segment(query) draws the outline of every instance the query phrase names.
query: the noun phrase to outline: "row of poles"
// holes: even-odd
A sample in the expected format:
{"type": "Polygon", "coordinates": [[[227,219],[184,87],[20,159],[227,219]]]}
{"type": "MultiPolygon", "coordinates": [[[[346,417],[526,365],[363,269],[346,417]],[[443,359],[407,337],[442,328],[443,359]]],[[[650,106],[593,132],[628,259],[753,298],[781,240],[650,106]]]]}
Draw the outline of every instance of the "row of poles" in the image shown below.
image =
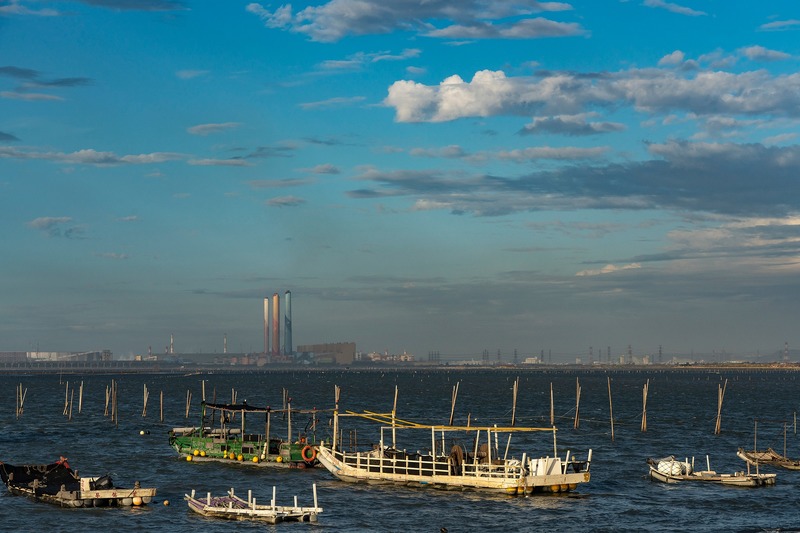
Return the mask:
{"type": "MultiPolygon", "coordinates": [[[[727,384],[727,378],[723,385],[719,385],[718,396],[718,402],[714,434],[718,435],[721,431],[721,419],[723,399],[727,384]]],[[[647,401],[649,389],[649,378],[643,386],[642,399],[642,409],[640,431],[647,432],[647,401]]],[[[579,379],[576,377],[576,402],[574,412],[573,428],[577,430],[580,426],[580,401],[582,388],[579,379]]],[[[611,377],[607,378],[610,419],[611,436],[612,442],[615,439],[611,377]]],[[[516,413],[517,397],[519,389],[519,377],[514,382],[512,387],[513,395],[511,421],[512,428],[516,423],[516,413]]],[[[449,424],[453,426],[455,407],[458,394],[459,381],[453,386],[449,424]]],[[[555,426],[554,388],[551,382],[550,387],[550,425],[555,426]]],[[[468,426],[470,416],[468,414],[468,426]]]]}
{"type": "MultiPolygon", "coordinates": [[[[117,426],[119,423],[119,412],[117,399],[118,391],[118,384],[116,380],[112,380],[110,385],[106,385],[104,416],[109,417],[117,426]]],[[[75,389],[66,381],[63,415],[72,420],[75,389]]],[[[723,384],[718,385],[718,401],[714,433],[718,435],[721,431],[721,418],[723,401],[727,385],[727,378],[723,384]]],[[[16,418],[20,418],[23,414],[27,390],[21,382],[16,389],[16,418]]],[[[647,400],[649,389],[649,378],[643,388],[642,397],[641,432],[647,432],[647,400]]],[[[576,377],[576,398],[573,428],[577,430],[580,426],[580,410],[581,388],[580,381],[576,377]]],[[[615,439],[611,377],[607,377],[611,435],[612,442],[615,439]]],[[[511,426],[516,425],[516,417],[517,397],[519,389],[519,377],[513,382],[513,400],[511,418],[511,426]]],[[[452,393],[449,425],[453,424],[459,384],[455,383],[452,393]]],[[[150,395],[149,387],[144,383],[143,390],[143,402],[142,417],[147,417],[147,406],[150,395]]],[[[550,388],[550,425],[555,425],[554,391],[552,382],[550,388]]],[[[192,390],[187,388],[185,407],[185,418],[189,417],[192,401],[192,390]]],[[[79,385],[77,413],[81,413],[84,387],[84,382],[79,385]]],[[[160,422],[164,421],[163,409],[164,397],[163,389],[160,393],[160,422]]],[[[205,380],[201,380],[202,401],[206,399],[205,380]]],[[[231,400],[234,405],[237,401],[237,391],[231,388],[231,400]]],[[[283,397],[284,409],[289,400],[287,390],[283,388],[283,397]]],[[[213,394],[216,398],[216,389],[213,394]]]]}

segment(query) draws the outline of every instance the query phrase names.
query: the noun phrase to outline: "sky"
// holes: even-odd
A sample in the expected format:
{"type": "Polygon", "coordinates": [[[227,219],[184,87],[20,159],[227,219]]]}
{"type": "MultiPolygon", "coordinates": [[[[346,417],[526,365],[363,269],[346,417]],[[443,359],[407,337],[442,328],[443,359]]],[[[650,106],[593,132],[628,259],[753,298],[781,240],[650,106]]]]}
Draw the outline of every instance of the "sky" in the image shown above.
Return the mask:
{"type": "Polygon", "coordinates": [[[525,0],[332,0],[311,2],[135,0],[0,0],[0,351],[112,350],[116,357],[163,352],[173,335],[175,352],[223,352],[263,352],[263,297],[292,293],[293,343],[355,342],[358,350],[477,360],[486,351],[503,361],[546,354],[555,362],[623,354],[727,354],[734,359],[800,346],[800,3],[705,0],[576,0],[562,3],[525,0]]]}

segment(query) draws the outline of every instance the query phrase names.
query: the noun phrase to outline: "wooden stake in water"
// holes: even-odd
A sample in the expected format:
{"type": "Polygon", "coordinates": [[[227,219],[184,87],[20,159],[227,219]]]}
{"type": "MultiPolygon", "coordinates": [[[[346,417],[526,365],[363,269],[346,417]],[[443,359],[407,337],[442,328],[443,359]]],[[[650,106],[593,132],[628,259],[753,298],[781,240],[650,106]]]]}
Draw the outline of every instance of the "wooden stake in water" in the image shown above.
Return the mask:
{"type": "Polygon", "coordinates": [[[109,412],[109,408],[110,394],[109,386],[106,386],[105,397],[105,405],[104,416],[108,416],[109,412]]]}
{"type": "Polygon", "coordinates": [[[718,407],[716,420],[715,433],[718,436],[721,432],[721,412],[725,390],[726,390],[728,380],[726,379],[723,385],[718,385],[718,407]]]}
{"type": "Polygon", "coordinates": [[[142,417],[146,417],[147,411],[147,404],[149,396],[148,386],[145,383],[143,386],[143,406],[142,417]]]}
{"type": "Polygon", "coordinates": [[[188,418],[190,409],[191,401],[191,395],[192,397],[191,391],[187,389],[186,401],[185,410],[185,418],[189,419],[188,418]]]}
{"type": "Polygon", "coordinates": [[[27,389],[23,389],[22,383],[20,383],[17,392],[17,402],[16,417],[18,418],[23,415],[24,409],[24,401],[27,393],[27,389]]]}
{"type": "Polygon", "coordinates": [[[67,381],[65,385],[65,400],[63,412],[64,417],[68,415],[69,399],[69,382],[67,381]]]}
{"type": "Polygon", "coordinates": [[[82,380],[79,389],[79,398],[78,413],[80,414],[82,411],[82,399],[84,387],[84,383],[82,380]]]}
{"type": "Polygon", "coordinates": [[[397,401],[399,389],[396,384],[395,390],[394,401],[392,411],[392,447],[395,448],[396,446],[396,425],[395,421],[396,413],[397,401]]]}
{"type": "Polygon", "coordinates": [[[458,392],[459,382],[454,385],[451,399],[451,411],[449,421],[449,425],[453,426],[454,416],[454,411],[456,403],[458,392]]]}
{"type": "Polygon", "coordinates": [[[614,426],[613,409],[613,405],[611,389],[611,381],[609,375],[608,380],[608,391],[609,399],[610,413],[611,429],[611,433],[612,443],[614,440],[614,426]]]}
{"type": "Polygon", "coordinates": [[[551,381],[550,386],[550,422],[551,426],[554,426],[554,398],[553,385],[551,381]]]}
{"type": "Polygon", "coordinates": [[[643,406],[641,428],[642,433],[647,431],[647,398],[649,387],[649,378],[643,388],[643,406]]]}
{"type": "Polygon", "coordinates": [[[519,382],[519,378],[518,376],[514,383],[513,388],[513,397],[512,412],[511,427],[515,426],[515,416],[517,403],[517,399],[519,382]]]}
{"type": "Polygon", "coordinates": [[[163,411],[163,390],[161,390],[160,393],[160,422],[164,423],[163,422],[164,420],[163,411]]]}
{"type": "Polygon", "coordinates": [[[579,428],[580,421],[579,414],[579,404],[580,400],[581,388],[578,377],[576,380],[576,406],[575,410],[574,429],[579,428]]]}

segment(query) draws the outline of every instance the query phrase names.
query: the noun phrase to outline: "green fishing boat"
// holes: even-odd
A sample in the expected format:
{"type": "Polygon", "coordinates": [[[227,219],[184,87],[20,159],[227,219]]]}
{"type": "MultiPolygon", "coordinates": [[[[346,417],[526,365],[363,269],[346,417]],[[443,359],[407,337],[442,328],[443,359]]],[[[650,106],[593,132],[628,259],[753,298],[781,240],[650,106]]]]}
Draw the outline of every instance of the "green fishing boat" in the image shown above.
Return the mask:
{"type": "Polygon", "coordinates": [[[229,404],[201,403],[201,421],[199,426],[187,427],[176,427],[169,431],[169,445],[188,461],[221,461],[254,465],[304,468],[317,466],[317,445],[315,432],[319,410],[292,409],[290,404],[286,409],[275,409],[248,405],[246,401],[240,404],[229,404]],[[309,417],[302,431],[294,432],[292,417],[309,417]],[[285,437],[272,435],[275,430],[274,425],[286,425],[285,437]],[[248,432],[248,425],[257,424],[263,420],[263,432],[248,432]]]}

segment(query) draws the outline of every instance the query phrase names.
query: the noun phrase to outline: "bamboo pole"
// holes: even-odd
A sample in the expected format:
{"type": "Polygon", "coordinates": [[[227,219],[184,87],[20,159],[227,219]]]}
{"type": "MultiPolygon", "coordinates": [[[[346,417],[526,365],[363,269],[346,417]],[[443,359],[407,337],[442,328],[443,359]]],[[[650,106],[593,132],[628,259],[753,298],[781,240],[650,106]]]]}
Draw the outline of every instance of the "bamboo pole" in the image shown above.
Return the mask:
{"type": "Polygon", "coordinates": [[[23,389],[22,383],[20,383],[18,388],[17,399],[17,408],[16,412],[17,418],[21,417],[24,411],[24,402],[27,392],[27,388],[23,389]]]}
{"type": "Polygon", "coordinates": [[[160,393],[160,422],[164,423],[163,422],[164,420],[163,413],[163,390],[161,390],[160,393]]]}
{"type": "Polygon", "coordinates": [[[643,406],[641,427],[641,431],[646,433],[647,429],[647,397],[649,389],[649,378],[643,388],[643,406]]]}
{"type": "Polygon", "coordinates": [[[519,378],[518,376],[514,383],[513,388],[513,397],[512,412],[511,427],[515,426],[515,417],[516,413],[517,399],[519,383],[519,378]]]}
{"type": "Polygon", "coordinates": [[[63,414],[64,416],[68,415],[69,399],[69,382],[67,381],[65,385],[65,401],[62,415],[63,414]]]}
{"type": "Polygon", "coordinates": [[[551,381],[550,386],[550,422],[551,426],[554,426],[554,398],[553,385],[551,381]]]}
{"type": "Polygon", "coordinates": [[[725,391],[727,386],[727,378],[723,385],[718,385],[718,406],[717,413],[715,430],[715,434],[718,435],[721,433],[721,413],[724,396],[725,391]]]}
{"type": "Polygon", "coordinates": [[[396,446],[396,426],[395,421],[396,415],[397,401],[399,388],[396,384],[393,406],[392,411],[392,447],[395,448],[396,446]]]}
{"type": "Polygon", "coordinates": [[[613,405],[611,387],[611,380],[609,375],[608,380],[608,388],[609,402],[610,410],[611,432],[612,443],[615,437],[614,434],[614,426],[613,409],[613,405]]]}
{"type": "Polygon", "coordinates": [[[106,387],[105,394],[105,405],[104,416],[108,417],[109,413],[109,410],[110,392],[108,384],[106,387]]]}
{"type": "Polygon", "coordinates": [[[143,406],[142,417],[146,417],[147,413],[147,404],[149,396],[149,392],[148,389],[147,384],[143,384],[143,406]]]}
{"type": "Polygon", "coordinates": [[[118,427],[119,422],[118,405],[118,385],[116,380],[112,380],[111,389],[111,418],[113,423],[118,427]]]}
{"type": "Polygon", "coordinates": [[[578,429],[580,423],[579,412],[579,408],[581,389],[580,383],[578,378],[576,378],[576,406],[575,410],[574,429],[578,429]]]}
{"type": "Polygon", "coordinates": [[[459,383],[458,381],[453,387],[453,390],[451,398],[451,411],[449,421],[449,425],[453,426],[454,416],[454,412],[458,393],[459,383]]]}
{"type": "Polygon", "coordinates": [[[79,415],[82,411],[82,400],[84,388],[84,383],[85,382],[81,381],[79,391],[79,396],[78,411],[79,415]]]}
{"type": "Polygon", "coordinates": [[[190,409],[191,401],[191,392],[188,388],[187,391],[185,407],[185,418],[189,419],[188,418],[190,409]]]}
{"type": "Polygon", "coordinates": [[[69,409],[68,420],[72,420],[73,405],[74,395],[74,387],[71,391],[69,405],[69,409]]]}

